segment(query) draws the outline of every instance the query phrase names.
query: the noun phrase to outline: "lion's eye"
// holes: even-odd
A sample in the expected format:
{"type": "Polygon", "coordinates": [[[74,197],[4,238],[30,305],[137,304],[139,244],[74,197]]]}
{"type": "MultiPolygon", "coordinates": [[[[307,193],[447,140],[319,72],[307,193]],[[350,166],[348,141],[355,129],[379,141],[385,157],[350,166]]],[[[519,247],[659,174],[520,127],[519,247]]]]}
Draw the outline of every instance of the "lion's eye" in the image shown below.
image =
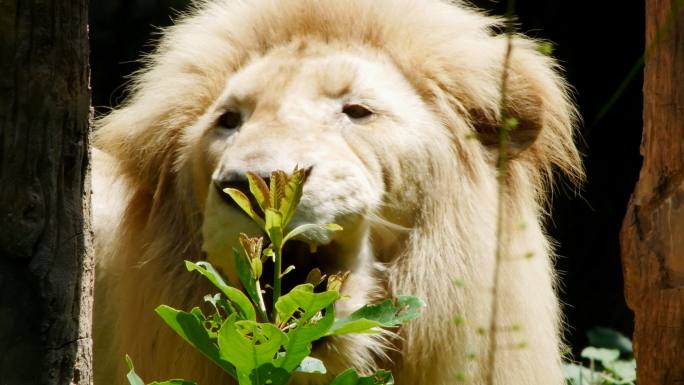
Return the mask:
{"type": "Polygon", "coordinates": [[[359,104],[346,104],[341,111],[351,119],[361,119],[369,116],[373,114],[371,110],[364,106],[359,104]]]}
{"type": "Polygon", "coordinates": [[[218,119],[217,123],[220,128],[228,129],[232,130],[233,129],[237,129],[242,123],[242,117],[240,113],[232,110],[228,110],[223,113],[218,119]]]}

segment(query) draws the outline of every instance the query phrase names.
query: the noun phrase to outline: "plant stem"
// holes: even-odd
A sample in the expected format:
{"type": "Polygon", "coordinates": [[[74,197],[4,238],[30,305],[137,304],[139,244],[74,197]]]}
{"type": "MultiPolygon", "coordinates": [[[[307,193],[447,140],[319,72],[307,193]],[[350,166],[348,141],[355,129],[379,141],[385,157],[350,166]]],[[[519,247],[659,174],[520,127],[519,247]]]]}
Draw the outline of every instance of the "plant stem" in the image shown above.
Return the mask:
{"type": "Polygon", "coordinates": [[[498,133],[498,141],[499,139],[497,166],[498,176],[498,216],[496,230],[496,251],[493,278],[490,325],[489,326],[489,347],[487,361],[486,385],[495,385],[495,372],[497,341],[498,295],[500,268],[507,243],[505,239],[505,219],[504,215],[508,172],[508,148],[509,132],[508,121],[509,117],[506,97],[510,62],[513,45],[513,16],[515,1],[509,0],[505,17],[506,29],[506,48],[501,78],[501,84],[500,117],[501,121],[498,133]]]}
{"type": "Polygon", "coordinates": [[[269,322],[268,313],[267,315],[265,304],[261,290],[260,284],[258,279],[256,280],[255,281],[255,287],[257,292],[259,303],[255,305],[257,305],[257,309],[259,313],[260,318],[265,322],[269,322]]]}
{"type": "Polygon", "coordinates": [[[273,291],[272,312],[272,316],[273,322],[277,324],[279,321],[277,318],[276,302],[277,302],[281,294],[281,285],[282,263],[282,245],[274,245],[275,260],[274,265],[273,291]]]}

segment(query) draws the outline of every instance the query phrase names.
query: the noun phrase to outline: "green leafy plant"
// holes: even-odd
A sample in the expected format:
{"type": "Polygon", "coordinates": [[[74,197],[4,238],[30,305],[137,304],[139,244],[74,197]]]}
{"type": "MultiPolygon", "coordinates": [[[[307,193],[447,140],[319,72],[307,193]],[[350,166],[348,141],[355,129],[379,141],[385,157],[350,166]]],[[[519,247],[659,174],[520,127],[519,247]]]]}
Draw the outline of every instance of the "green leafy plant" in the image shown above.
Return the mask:
{"type": "Polygon", "coordinates": [[[627,337],[611,329],[598,327],[592,329],[587,333],[590,345],[582,350],[581,356],[587,363],[586,365],[571,363],[564,364],[566,382],[570,385],[594,385],[635,384],[636,378],[636,362],[633,356],[632,343],[627,337]]]}
{"type": "MultiPolygon", "coordinates": [[[[340,231],[341,227],[334,224],[319,225],[306,223],[286,232],[286,228],[293,218],[302,195],[307,172],[295,169],[291,176],[279,170],[272,173],[269,187],[262,178],[252,172],[247,174],[251,193],[264,216],[259,214],[248,197],[241,191],[229,188],[224,190],[246,214],[260,226],[270,242],[265,249],[263,237],[250,237],[242,233],[239,238],[241,249],[233,249],[236,270],[245,292],[229,285],[210,263],[185,261],[186,270],[201,274],[218,289],[219,293],[204,297],[211,310],[207,315],[197,306],[188,312],[163,305],[156,309],[157,315],[183,339],[243,385],[286,385],[294,372],[315,373],[327,373],[324,363],[311,356],[313,342],[326,337],[352,333],[380,333],[382,328],[396,327],[419,316],[419,310],[424,304],[419,298],[403,296],[377,304],[364,306],[344,318],[335,319],[334,303],[341,298],[340,289],[348,273],[339,273],[325,278],[318,269],[310,272],[306,283],[296,286],[285,295],[281,295],[282,277],[294,268],[290,267],[283,270],[283,247],[286,243],[311,231],[340,231]],[[272,283],[272,310],[268,314],[259,280],[263,271],[263,264],[270,261],[274,264],[272,283]],[[321,293],[314,290],[324,281],[327,285],[321,293]]],[[[394,383],[391,372],[380,370],[369,376],[361,376],[350,368],[336,377],[329,385],[389,385],[394,383]]],[[[130,385],[145,385],[135,371],[131,359],[126,356],[130,371],[127,376],[130,385]]],[[[184,380],[169,380],[151,384],[166,385],[191,385],[195,383],[184,380]]]]}

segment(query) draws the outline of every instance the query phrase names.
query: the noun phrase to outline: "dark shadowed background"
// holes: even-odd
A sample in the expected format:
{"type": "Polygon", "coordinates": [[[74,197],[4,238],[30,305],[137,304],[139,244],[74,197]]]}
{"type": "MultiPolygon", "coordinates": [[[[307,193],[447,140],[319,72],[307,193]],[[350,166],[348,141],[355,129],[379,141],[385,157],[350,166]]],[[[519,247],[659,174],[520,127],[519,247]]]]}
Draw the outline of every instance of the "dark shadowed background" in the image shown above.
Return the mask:
{"type": "MultiPolygon", "coordinates": [[[[576,97],[584,122],[582,126],[583,142],[581,146],[589,179],[579,195],[561,184],[554,196],[553,215],[547,229],[559,243],[557,267],[562,274],[562,297],[568,328],[567,339],[576,351],[587,344],[585,332],[593,326],[608,326],[631,336],[633,325],[632,314],[626,306],[623,294],[618,235],[629,197],[638,177],[641,160],[639,153],[642,119],[642,74],[640,69],[605,115],[601,113],[642,54],[644,47],[644,4],[640,1],[611,2],[589,1],[518,0],[516,10],[519,17],[521,31],[531,36],[551,40],[554,44],[554,54],[565,68],[568,81],[576,89],[576,97]]],[[[142,52],[149,52],[158,27],[169,26],[176,12],[187,8],[188,0],[92,0],[90,6],[93,104],[100,113],[120,103],[125,95],[126,76],[140,68],[139,60],[142,52]]],[[[504,13],[505,1],[475,0],[475,4],[496,14],[504,13]]]]}

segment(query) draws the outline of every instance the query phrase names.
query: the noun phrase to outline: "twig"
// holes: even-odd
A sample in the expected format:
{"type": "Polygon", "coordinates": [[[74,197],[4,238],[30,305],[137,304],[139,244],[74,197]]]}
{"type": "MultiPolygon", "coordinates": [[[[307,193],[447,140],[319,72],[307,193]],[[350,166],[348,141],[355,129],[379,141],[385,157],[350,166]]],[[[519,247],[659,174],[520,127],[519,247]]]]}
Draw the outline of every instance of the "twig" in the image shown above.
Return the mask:
{"type": "Polygon", "coordinates": [[[501,78],[501,87],[500,114],[501,124],[498,131],[498,138],[499,142],[497,163],[498,177],[498,216],[496,230],[496,251],[492,291],[491,314],[489,329],[489,345],[486,384],[494,385],[497,342],[497,329],[496,325],[498,316],[498,291],[500,271],[500,267],[507,242],[504,242],[504,230],[505,222],[504,213],[508,172],[508,163],[509,118],[506,98],[508,83],[510,60],[513,47],[514,12],[515,0],[508,0],[505,18],[506,32],[506,48],[501,78]]]}
{"type": "Polygon", "coordinates": [[[273,297],[272,318],[273,322],[277,324],[281,321],[278,319],[277,314],[276,304],[281,294],[282,255],[282,245],[274,245],[275,260],[274,263],[274,276],[273,297]]]}

